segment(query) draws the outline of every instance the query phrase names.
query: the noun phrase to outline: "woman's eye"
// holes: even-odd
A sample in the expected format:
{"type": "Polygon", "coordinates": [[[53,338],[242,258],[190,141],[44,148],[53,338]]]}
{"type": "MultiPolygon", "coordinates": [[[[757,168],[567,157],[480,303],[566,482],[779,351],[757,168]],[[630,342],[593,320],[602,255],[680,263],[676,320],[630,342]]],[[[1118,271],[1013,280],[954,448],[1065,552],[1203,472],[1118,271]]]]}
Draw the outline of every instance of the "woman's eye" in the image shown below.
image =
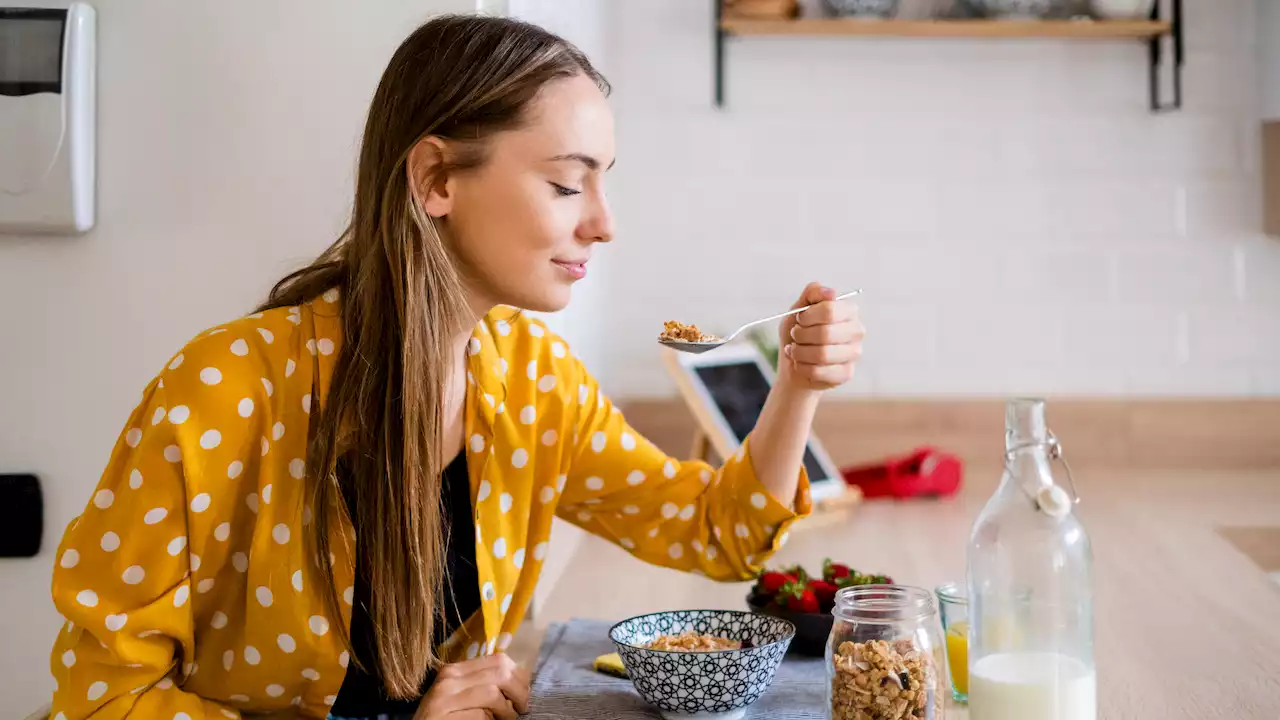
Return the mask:
{"type": "Polygon", "coordinates": [[[566,187],[553,182],[550,184],[554,187],[557,194],[565,197],[577,195],[581,193],[581,191],[566,187]]]}

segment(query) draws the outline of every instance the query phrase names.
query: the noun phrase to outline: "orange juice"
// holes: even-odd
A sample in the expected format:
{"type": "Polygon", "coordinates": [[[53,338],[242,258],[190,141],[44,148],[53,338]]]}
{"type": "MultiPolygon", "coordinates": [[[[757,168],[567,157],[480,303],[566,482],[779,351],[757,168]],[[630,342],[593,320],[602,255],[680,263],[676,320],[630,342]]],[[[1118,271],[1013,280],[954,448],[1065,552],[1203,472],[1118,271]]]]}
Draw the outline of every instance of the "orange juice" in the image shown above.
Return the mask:
{"type": "Polygon", "coordinates": [[[957,622],[947,628],[945,639],[947,651],[948,663],[954,688],[958,692],[962,694],[968,694],[968,679],[967,642],[968,622],[957,622]]]}

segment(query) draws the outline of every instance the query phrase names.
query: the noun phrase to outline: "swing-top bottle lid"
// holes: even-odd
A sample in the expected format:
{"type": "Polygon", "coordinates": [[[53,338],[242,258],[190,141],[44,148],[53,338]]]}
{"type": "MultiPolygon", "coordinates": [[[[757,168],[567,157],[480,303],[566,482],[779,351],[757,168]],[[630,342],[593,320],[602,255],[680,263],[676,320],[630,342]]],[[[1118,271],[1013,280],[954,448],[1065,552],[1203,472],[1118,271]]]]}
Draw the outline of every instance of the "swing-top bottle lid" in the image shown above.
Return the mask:
{"type": "Polygon", "coordinates": [[[1063,517],[1069,513],[1073,504],[1070,496],[1061,486],[1054,484],[1041,488],[1036,495],[1036,501],[1039,509],[1052,517],[1057,518],[1063,517]]]}

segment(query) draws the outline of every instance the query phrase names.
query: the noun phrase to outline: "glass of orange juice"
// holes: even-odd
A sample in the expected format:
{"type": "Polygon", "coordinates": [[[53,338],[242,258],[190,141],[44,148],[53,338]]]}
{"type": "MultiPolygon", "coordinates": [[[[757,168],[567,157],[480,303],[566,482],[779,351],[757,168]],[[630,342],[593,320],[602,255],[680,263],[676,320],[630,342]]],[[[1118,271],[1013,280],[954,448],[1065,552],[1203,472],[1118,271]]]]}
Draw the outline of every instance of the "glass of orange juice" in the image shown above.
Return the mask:
{"type": "Polygon", "coordinates": [[[952,582],[939,586],[934,590],[939,602],[941,621],[944,632],[948,669],[951,678],[953,698],[959,703],[967,703],[968,675],[968,644],[969,612],[965,586],[961,583],[952,582]]]}

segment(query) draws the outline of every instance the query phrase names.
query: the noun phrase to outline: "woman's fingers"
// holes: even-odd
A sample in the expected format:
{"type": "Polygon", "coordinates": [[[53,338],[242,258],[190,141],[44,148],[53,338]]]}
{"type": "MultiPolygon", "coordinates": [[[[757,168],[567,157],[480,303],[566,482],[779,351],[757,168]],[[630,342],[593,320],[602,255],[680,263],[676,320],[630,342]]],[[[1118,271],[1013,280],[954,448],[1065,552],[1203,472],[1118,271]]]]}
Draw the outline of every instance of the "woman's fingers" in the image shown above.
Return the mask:
{"type": "Polygon", "coordinates": [[[793,343],[788,345],[787,354],[794,362],[800,365],[818,365],[822,366],[837,365],[855,362],[861,355],[861,343],[853,343],[830,345],[804,345],[793,343]]]}
{"type": "Polygon", "coordinates": [[[865,330],[860,321],[852,320],[834,324],[811,326],[793,326],[789,334],[792,341],[802,345],[823,345],[848,343],[860,340],[865,336],[865,330]]]}
{"type": "Polygon", "coordinates": [[[528,710],[530,678],[529,673],[504,654],[488,656],[445,666],[438,671],[436,679],[419,706],[417,717],[423,720],[433,720],[437,718],[490,717],[496,720],[514,720],[528,710]]]}

